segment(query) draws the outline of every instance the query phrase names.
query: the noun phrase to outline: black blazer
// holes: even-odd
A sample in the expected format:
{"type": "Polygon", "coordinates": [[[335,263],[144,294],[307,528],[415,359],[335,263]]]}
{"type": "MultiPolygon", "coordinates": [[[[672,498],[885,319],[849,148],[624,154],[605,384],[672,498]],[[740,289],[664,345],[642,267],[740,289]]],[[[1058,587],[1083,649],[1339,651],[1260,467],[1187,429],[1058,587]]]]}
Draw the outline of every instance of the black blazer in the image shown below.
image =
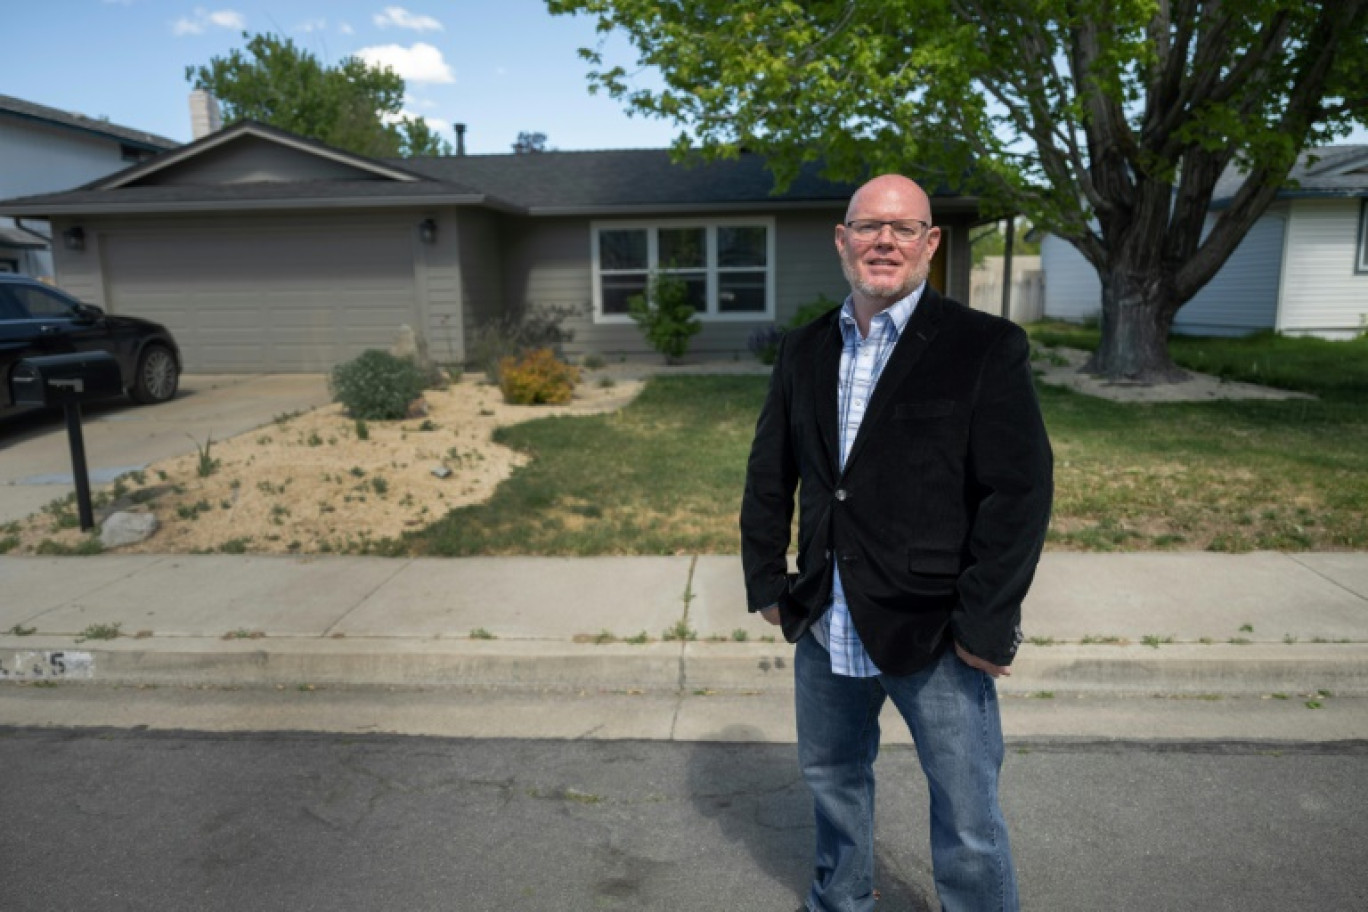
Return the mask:
{"type": "Polygon", "coordinates": [[[843,472],[839,472],[838,373],[843,344],[837,310],[783,337],[751,450],[741,514],[742,556],[750,611],[779,604],[785,638],[795,643],[829,605],[833,562],[838,562],[852,620],[868,653],[883,673],[909,674],[931,662],[953,638],[973,654],[996,664],[1010,664],[1021,640],[1020,611],[1044,543],[1052,496],[1052,455],[1033,385],[1027,336],[1017,325],[946,299],[928,286],[884,367],[843,472]],[[787,573],[795,489],[801,506],[796,574],[787,573]]]}

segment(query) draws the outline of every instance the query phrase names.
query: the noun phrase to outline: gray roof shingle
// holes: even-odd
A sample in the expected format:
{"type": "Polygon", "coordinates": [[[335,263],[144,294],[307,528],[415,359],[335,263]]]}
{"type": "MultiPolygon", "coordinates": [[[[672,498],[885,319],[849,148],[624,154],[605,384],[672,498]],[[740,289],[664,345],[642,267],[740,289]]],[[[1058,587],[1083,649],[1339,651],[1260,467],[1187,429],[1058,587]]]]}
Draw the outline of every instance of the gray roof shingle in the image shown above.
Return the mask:
{"type": "Polygon", "coordinates": [[[640,150],[608,150],[478,155],[392,160],[386,162],[432,178],[478,187],[531,213],[580,212],[603,209],[722,205],[741,203],[774,203],[846,202],[856,185],[822,179],[816,165],[807,165],[784,193],[773,195],[773,179],[760,156],[744,154],[734,160],[706,162],[700,158],[681,164],[674,163],[667,149],[640,150]]]}
{"type": "MultiPolygon", "coordinates": [[[[1304,151],[1288,175],[1297,185],[1283,188],[1278,194],[1279,198],[1331,197],[1368,197],[1368,145],[1335,145],[1304,151]]],[[[1230,203],[1244,179],[1244,173],[1234,166],[1226,168],[1213,191],[1213,206],[1219,207],[1230,203]]]]}
{"type": "Polygon", "coordinates": [[[166,151],[182,144],[175,140],[90,117],[79,113],[64,111],[5,95],[0,95],[0,115],[43,122],[58,126],[106,136],[140,148],[155,152],[166,151]]]}

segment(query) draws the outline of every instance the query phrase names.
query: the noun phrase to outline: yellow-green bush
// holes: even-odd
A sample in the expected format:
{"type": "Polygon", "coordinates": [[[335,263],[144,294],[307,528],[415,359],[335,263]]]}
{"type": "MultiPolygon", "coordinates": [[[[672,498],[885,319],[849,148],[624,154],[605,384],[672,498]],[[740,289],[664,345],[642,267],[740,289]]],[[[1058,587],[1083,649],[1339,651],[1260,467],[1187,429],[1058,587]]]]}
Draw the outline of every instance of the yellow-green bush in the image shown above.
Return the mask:
{"type": "Polygon", "coordinates": [[[560,360],[550,348],[543,348],[530,351],[520,358],[510,356],[502,359],[499,367],[500,385],[505,401],[512,404],[558,404],[568,402],[572,397],[574,386],[579,380],[579,369],[560,360]]]}

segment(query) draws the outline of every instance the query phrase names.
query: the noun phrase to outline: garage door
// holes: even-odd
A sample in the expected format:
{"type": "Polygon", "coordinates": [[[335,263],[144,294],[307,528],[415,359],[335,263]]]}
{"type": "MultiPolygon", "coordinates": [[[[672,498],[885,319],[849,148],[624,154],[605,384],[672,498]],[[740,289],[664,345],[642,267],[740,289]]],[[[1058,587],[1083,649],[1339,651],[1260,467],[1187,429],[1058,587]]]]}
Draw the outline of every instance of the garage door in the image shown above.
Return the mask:
{"type": "Polygon", "coordinates": [[[323,226],[312,220],[294,227],[274,226],[270,230],[195,227],[179,232],[112,233],[101,238],[108,300],[112,312],[144,317],[168,325],[181,345],[187,372],[323,372],[369,348],[390,348],[400,325],[418,326],[412,235],[402,224],[384,231],[362,226],[323,226]]]}

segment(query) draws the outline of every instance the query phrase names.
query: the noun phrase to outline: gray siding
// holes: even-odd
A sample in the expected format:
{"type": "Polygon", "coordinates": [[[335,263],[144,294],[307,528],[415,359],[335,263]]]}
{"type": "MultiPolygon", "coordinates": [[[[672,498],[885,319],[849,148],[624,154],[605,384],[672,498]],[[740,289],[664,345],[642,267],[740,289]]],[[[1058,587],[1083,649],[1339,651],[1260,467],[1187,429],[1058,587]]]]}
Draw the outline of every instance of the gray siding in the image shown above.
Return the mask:
{"type": "MultiPolygon", "coordinates": [[[[843,219],[845,207],[839,204],[829,210],[781,214],[776,218],[777,246],[776,285],[776,323],[786,324],[800,307],[813,302],[821,295],[840,303],[850,291],[842,273],[834,242],[835,226],[843,219]]],[[[741,343],[743,350],[746,342],[743,336],[741,343]]]]}
{"type": "Polygon", "coordinates": [[[1045,317],[1078,322],[1099,316],[1101,308],[1101,284],[1096,272],[1088,261],[1069,243],[1052,234],[1044,236],[1041,245],[1041,262],[1045,277],[1045,317]]]}
{"type": "Polygon", "coordinates": [[[246,136],[217,148],[207,150],[188,160],[157,171],[130,185],[211,185],[269,181],[382,179],[377,175],[359,170],[351,166],[252,136],[246,136]]]}
{"type": "MultiPolygon", "coordinates": [[[[1213,279],[1178,311],[1173,331],[1194,335],[1241,335],[1276,325],[1286,206],[1274,206],[1254,226],[1213,279]]],[[[1050,234],[1042,243],[1042,264],[1046,279],[1046,317],[1076,321],[1096,316],[1101,309],[1101,283],[1094,268],[1070,244],[1050,234]]]]}
{"type": "Polygon", "coordinates": [[[1259,219],[1212,280],[1178,311],[1173,327],[1175,332],[1193,335],[1243,335],[1262,329],[1274,328],[1277,319],[1279,278],[1286,221],[1286,207],[1273,207],[1259,219]]]}
{"type": "Polygon", "coordinates": [[[503,281],[504,272],[503,263],[506,256],[502,219],[494,213],[481,209],[469,208],[459,210],[459,270],[463,288],[462,300],[464,333],[467,339],[472,339],[479,327],[501,315],[505,308],[503,281]]]}
{"type": "Polygon", "coordinates": [[[415,213],[412,217],[415,233],[417,224],[425,218],[432,218],[437,225],[436,241],[431,244],[418,243],[416,275],[420,318],[430,357],[439,363],[460,364],[465,361],[467,336],[465,329],[463,311],[466,283],[460,254],[465,232],[464,222],[465,210],[415,213]]]}

